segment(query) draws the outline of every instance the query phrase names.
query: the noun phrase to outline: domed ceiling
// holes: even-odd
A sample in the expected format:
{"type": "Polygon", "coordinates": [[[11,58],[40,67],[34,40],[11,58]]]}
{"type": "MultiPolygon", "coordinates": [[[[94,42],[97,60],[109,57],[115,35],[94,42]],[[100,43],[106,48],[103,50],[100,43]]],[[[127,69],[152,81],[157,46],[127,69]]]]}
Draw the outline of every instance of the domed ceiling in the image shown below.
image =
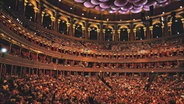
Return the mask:
{"type": "Polygon", "coordinates": [[[151,6],[156,7],[162,7],[167,5],[173,1],[171,0],[74,0],[74,2],[83,4],[84,7],[89,8],[94,8],[95,10],[102,11],[108,11],[110,13],[117,13],[117,12],[121,14],[126,14],[131,12],[132,13],[138,13],[142,11],[142,10],[147,11],[149,11],[151,6]]]}
{"type": "Polygon", "coordinates": [[[151,14],[153,15],[160,14],[163,12],[171,11],[176,9],[180,6],[182,1],[178,0],[46,0],[53,4],[66,11],[72,14],[75,14],[82,17],[85,17],[93,19],[106,20],[107,18],[113,21],[120,20],[122,19],[123,20],[135,19],[140,18],[142,12],[152,12],[151,14]]]}

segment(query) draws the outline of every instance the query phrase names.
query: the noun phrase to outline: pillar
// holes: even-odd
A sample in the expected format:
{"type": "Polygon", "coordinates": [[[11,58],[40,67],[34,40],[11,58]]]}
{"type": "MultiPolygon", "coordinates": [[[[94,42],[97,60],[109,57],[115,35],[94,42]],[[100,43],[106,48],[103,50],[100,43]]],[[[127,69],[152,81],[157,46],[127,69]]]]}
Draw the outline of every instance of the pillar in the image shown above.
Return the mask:
{"type": "Polygon", "coordinates": [[[135,31],[132,21],[130,24],[130,30],[129,39],[127,39],[131,41],[135,40],[136,33],[136,29],[135,31]]]}
{"type": "MultiPolygon", "coordinates": [[[[101,31],[98,27],[97,30],[97,39],[99,42],[100,38],[100,31],[101,31]]],[[[89,33],[89,35],[90,35],[90,34],[89,33]]]]}
{"type": "Polygon", "coordinates": [[[143,40],[147,39],[147,27],[143,27],[144,33],[144,39],[143,40]]]}
{"type": "Polygon", "coordinates": [[[73,33],[74,29],[73,31],[73,25],[74,21],[72,16],[70,19],[70,25],[68,31],[68,32],[70,36],[74,36],[74,31],[73,33]]]}
{"type": "Polygon", "coordinates": [[[131,41],[137,40],[136,39],[136,29],[133,29],[133,34],[131,34],[131,41]]]}
{"type": "Polygon", "coordinates": [[[85,31],[84,35],[85,39],[89,39],[88,34],[88,21],[86,19],[85,24],[85,31]]]}
{"type": "Polygon", "coordinates": [[[36,15],[36,22],[40,25],[42,25],[42,9],[43,3],[40,1],[38,5],[37,11],[36,9],[33,9],[37,12],[35,13],[36,15]]]}
{"type": "Polygon", "coordinates": [[[146,34],[146,39],[151,39],[151,31],[149,27],[151,26],[148,24],[146,26],[146,32],[145,36],[146,34]]]}
{"type": "Polygon", "coordinates": [[[39,13],[39,9],[35,7],[33,8],[34,10],[34,22],[37,22],[37,20],[39,13]]]}
{"type": "Polygon", "coordinates": [[[150,26],[149,29],[150,30],[149,39],[152,39],[153,37],[153,26],[150,26]]]}
{"type": "Polygon", "coordinates": [[[103,35],[103,24],[104,23],[100,22],[100,28],[99,39],[100,41],[104,40],[103,35]]]}
{"type": "Polygon", "coordinates": [[[55,27],[55,17],[51,16],[50,19],[51,17],[51,30],[56,30],[54,29],[58,27],[55,27]]]}
{"type": "MultiPolygon", "coordinates": [[[[127,30],[128,34],[128,41],[130,41],[130,29],[127,30]]],[[[120,36],[120,33],[119,34],[120,36]]]]}
{"type": "Polygon", "coordinates": [[[167,21],[168,21],[166,17],[162,17],[164,18],[163,24],[164,26],[164,30],[162,35],[164,36],[162,37],[167,36],[168,36],[168,31],[169,33],[168,29],[168,25],[167,21]]]}
{"type": "Polygon", "coordinates": [[[115,29],[114,27],[115,31],[114,36],[114,41],[118,41],[119,39],[118,29],[118,25],[116,24],[114,25],[115,29]]]}
{"type": "Polygon", "coordinates": [[[56,10],[55,15],[54,27],[54,31],[58,32],[58,10],[57,12],[56,10]]]}

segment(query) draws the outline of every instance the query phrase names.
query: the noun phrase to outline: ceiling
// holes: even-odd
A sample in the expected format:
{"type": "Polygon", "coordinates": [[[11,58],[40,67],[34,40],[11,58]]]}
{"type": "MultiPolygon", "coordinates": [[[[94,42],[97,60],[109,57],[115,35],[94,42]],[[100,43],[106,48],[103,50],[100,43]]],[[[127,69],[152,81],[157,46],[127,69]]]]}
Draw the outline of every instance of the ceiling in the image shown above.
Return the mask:
{"type": "Polygon", "coordinates": [[[105,20],[109,19],[113,21],[120,20],[127,20],[140,18],[142,12],[149,14],[147,15],[152,15],[161,14],[162,12],[166,12],[174,10],[178,8],[179,8],[179,6],[183,5],[183,2],[179,0],[46,0],[48,1],[52,4],[54,4],[55,5],[61,9],[66,11],[72,14],[78,15],[79,16],[88,18],[101,20],[105,20]]]}

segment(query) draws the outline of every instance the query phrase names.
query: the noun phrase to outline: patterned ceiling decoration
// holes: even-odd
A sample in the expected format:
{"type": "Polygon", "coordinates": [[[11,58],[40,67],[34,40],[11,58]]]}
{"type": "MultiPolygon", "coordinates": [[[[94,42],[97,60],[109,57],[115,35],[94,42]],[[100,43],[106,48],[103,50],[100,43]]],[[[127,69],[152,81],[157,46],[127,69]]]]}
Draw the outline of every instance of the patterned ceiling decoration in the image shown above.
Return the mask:
{"type": "Polygon", "coordinates": [[[117,13],[117,12],[121,14],[126,14],[131,12],[132,13],[138,13],[142,11],[142,10],[147,11],[151,10],[150,9],[150,6],[158,7],[162,7],[168,4],[174,0],[74,0],[74,2],[83,4],[86,8],[94,8],[99,11],[108,11],[110,13],[117,13]]]}

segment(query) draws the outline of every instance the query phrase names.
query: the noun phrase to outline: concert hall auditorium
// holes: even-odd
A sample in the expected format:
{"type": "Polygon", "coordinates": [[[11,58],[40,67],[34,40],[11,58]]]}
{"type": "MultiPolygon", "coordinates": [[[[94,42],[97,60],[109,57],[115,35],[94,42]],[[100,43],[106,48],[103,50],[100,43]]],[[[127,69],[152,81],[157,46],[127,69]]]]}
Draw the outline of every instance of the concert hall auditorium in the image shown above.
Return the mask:
{"type": "Polygon", "coordinates": [[[184,0],[0,0],[0,104],[184,104],[184,0]]]}

